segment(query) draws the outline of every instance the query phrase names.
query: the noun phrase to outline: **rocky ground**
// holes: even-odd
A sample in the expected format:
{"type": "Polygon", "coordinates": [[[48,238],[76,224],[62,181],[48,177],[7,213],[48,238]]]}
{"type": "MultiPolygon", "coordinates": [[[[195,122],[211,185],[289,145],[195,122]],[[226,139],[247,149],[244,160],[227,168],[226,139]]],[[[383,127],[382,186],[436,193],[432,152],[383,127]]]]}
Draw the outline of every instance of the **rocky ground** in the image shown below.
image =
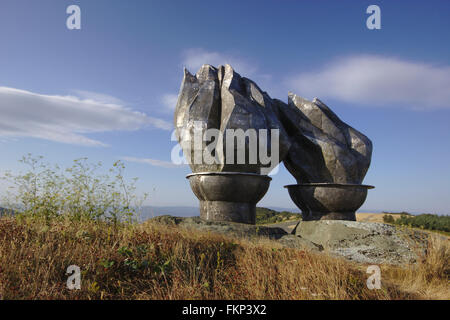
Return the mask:
{"type": "Polygon", "coordinates": [[[197,217],[184,218],[169,216],[161,216],[153,219],[163,224],[178,225],[182,227],[247,238],[266,237],[280,242],[283,246],[322,252],[341,257],[356,262],[374,264],[388,264],[397,265],[414,263],[424,254],[427,247],[429,233],[373,222],[362,222],[330,220],[321,221],[295,222],[291,221],[270,225],[250,225],[228,222],[217,222],[205,221],[197,217]]]}

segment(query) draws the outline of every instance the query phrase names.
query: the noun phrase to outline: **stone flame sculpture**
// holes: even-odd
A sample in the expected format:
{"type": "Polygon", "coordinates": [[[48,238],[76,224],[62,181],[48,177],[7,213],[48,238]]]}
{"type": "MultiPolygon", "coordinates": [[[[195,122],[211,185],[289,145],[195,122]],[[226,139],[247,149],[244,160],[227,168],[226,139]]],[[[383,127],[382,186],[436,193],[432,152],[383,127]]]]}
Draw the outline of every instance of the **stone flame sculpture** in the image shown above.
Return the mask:
{"type": "Polygon", "coordinates": [[[290,140],[276,114],[276,103],[252,81],[236,73],[230,65],[215,67],[208,65],[203,65],[195,76],[185,70],[176,107],[174,120],[177,138],[193,172],[188,178],[193,191],[200,201],[200,209],[201,217],[210,220],[219,220],[250,223],[255,223],[256,204],[267,191],[271,178],[264,174],[285,158],[290,146],[290,140]],[[228,129],[244,132],[255,132],[266,131],[267,139],[262,139],[260,135],[254,136],[248,135],[238,143],[234,138],[227,140],[228,129]],[[260,156],[255,159],[254,144],[256,140],[258,154],[263,147],[271,156],[271,163],[264,163],[260,156]],[[237,156],[244,153],[244,159],[237,156]],[[227,147],[234,152],[228,153],[227,147]]]}
{"type": "Polygon", "coordinates": [[[292,199],[302,211],[304,220],[332,219],[355,220],[355,212],[363,203],[367,195],[367,189],[372,188],[361,184],[370,164],[372,151],[372,143],[367,137],[342,121],[338,117],[331,109],[318,99],[309,101],[290,92],[287,104],[276,100],[280,119],[291,139],[291,147],[284,163],[289,172],[294,176],[298,184],[287,186],[292,199]]]}
{"type": "Polygon", "coordinates": [[[312,102],[289,92],[288,104],[276,99],[272,99],[251,80],[241,76],[228,65],[217,67],[203,65],[195,76],[185,70],[174,117],[177,138],[193,172],[188,177],[192,190],[199,200],[201,217],[208,220],[241,222],[255,224],[256,203],[266,194],[271,178],[265,175],[281,161],[297,181],[296,185],[286,186],[292,199],[302,211],[303,220],[355,220],[355,212],[365,201],[369,187],[361,184],[370,164],[373,144],[366,136],[343,122],[329,107],[316,98],[312,102]],[[241,133],[236,136],[228,136],[229,131],[241,133]]]}

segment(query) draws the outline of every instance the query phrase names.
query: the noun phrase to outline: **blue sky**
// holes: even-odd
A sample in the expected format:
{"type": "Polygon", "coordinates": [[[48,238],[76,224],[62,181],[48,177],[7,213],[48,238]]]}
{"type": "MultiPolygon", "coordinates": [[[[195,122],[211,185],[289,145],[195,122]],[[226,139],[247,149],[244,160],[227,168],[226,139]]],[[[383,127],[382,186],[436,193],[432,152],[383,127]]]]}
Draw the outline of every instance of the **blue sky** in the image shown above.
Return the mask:
{"type": "MultiPolygon", "coordinates": [[[[150,192],[148,204],[160,206],[173,205],[198,205],[185,177],[191,170],[187,167],[176,168],[170,165],[170,153],[176,142],[171,141],[173,110],[185,66],[193,73],[203,63],[218,64],[229,63],[242,75],[251,78],[273,97],[287,101],[288,90],[310,99],[316,96],[326,103],[346,122],[367,135],[374,143],[373,162],[363,183],[375,185],[362,209],[373,210],[450,213],[450,40],[450,1],[207,1],[43,0],[39,1],[1,0],[0,5],[0,170],[20,170],[17,160],[27,153],[44,156],[49,161],[68,167],[73,159],[84,157],[109,165],[119,159],[125,159],[128,177],[139,177],[139,192],[150,192]],[[66,8],[73,3],[81,7],[81,30],[68,30],[66,8]],[[374,3],[381,8],[381,30],[368,30],[366,8],[374,3]]],[[[265,206],[294,207],[283,185],[295,183],[283,166],[273,179],[270,189],[260,204],[265,206]]]]}

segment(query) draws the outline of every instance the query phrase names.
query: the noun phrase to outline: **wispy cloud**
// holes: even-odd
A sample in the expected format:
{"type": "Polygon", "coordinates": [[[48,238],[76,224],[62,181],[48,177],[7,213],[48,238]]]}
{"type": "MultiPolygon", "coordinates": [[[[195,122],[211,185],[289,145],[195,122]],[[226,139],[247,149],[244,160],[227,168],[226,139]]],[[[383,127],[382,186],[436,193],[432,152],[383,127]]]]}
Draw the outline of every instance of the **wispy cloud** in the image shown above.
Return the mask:
{"type": "Polygon", "coordinates": [[[122,157],[123,160],[126,161],[138,163],[148,164],[148,165],[166,168],[179,168],[185,166],[184,164],[178,165],[180,164],[175,164],[171,162],[153,159],[147,158],[142,158],[126,157],[122,157]]]}
{"type": "Polygon", "coordinates": [[[178,98],[178,95],[176,94],[165,94],[161,97],[161,101],[166,111],[174,112],[177,102],[178,98]]]}
{"type": "Polygon", "coordinates": [[[89,138],[85,134],[121,130],[136,130],[148,126],[171,131],[172,125],[164,120],[147,116],[143,113],[131,110],[118,103],[118,99],[113,101],[109,96],[109,102],[104,102],[107,96],[103,95],[103,101],[97,101],[90,92],[90,98],[86,99],[74,96],[45,95],[8,87],[0,87],[0,137],[30,137],[44,139],[64,143],[91,146],[105,146],[102,142],[89,138]]]}
{"type": "Polygon", "coordinates": [[[73,92],[80,98],[81,98],[85,100],[89,100],[106,104],[125,105],[124,101],[116,97],[109,95],[106,94],[89,91],[83,90],[74,90],[73,92]]]}
{"type": "Polygon", "coordinates": [[[183,51],[183,63],[190,72],[194,73],[204,64],[209,64],[215,66],[229,64],[239,73],[244,76],[249,76],[253,75],[257,71],[256,67],[247,61],[241,58],[234,55],[221,53],[220,52],[210,51],[200,48],[191,48],[183,51]]]}
{"type": "Polygon", "coordinates": [[[311,98],[315,96],[323,98],[332,98],[351,103],[376,106],[396,105],[415,109],[450,108],[450,66],[439,66],[420,62],[406,61],[401,59],[370,55],[360,55],[335,60],[317,72],[301,73],[287,81],[292,90],[301,95],[311,98]]]}

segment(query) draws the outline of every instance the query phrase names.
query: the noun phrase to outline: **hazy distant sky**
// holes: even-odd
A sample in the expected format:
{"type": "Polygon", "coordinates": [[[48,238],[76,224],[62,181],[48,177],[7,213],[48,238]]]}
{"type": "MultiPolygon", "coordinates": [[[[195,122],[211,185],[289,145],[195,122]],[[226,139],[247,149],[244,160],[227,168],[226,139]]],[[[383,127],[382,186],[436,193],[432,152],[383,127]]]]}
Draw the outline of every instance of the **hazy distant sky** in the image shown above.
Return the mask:
{"type": "MultiPolygon", "coordinates": [[[[174,167],[170,162],[170,153],[176,142],[171,141],[173,112],[185,65],[193,73],[203,63],[217,64],[229,63],[242,75],[252,79],[272,96],[287,101],[288,90],[310,99],[317,96],[326,103],[346,122],[367,135],[374,142],[373,162],[363,183],[375,185],[362,209],[422,212],[450,213],[450,1],[234,1],[42,0],[38,1],[0,0],[0,174],[7,169],[19,171],[18,158],[27,153],[44,156],[48,160],[67,167],[75,158],[86,157],[93,161],[103,161],[107,166],[119,159],[125,160],[127,177],[139,177],[139,192],[150,192],[149,205],[198,205],[185,177],[190,171],[189,167],[174,167]],[[81,30],[68,30],[66,8],[73,3],[81,7],[81,30]],[[381,30],[368,30],[366,8],[373,3],[381,7],[381,30]]],[[[260,206],[295,207],[283,186],[296,182],[281,166],[260,206]]]]}

